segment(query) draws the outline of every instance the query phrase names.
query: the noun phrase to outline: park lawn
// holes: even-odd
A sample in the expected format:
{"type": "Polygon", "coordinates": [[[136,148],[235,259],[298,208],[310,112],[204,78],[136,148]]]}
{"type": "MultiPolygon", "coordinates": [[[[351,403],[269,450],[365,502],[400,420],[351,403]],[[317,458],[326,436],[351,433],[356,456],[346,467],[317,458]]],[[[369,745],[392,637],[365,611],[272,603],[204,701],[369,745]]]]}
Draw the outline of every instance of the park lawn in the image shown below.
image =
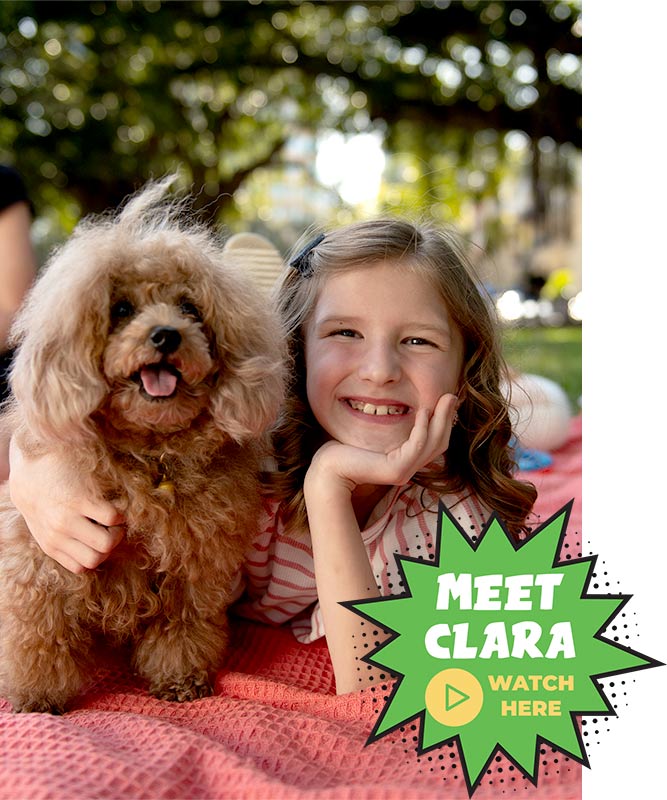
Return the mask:
{"type": "Polygon", "coordinates": [[[580,410],[582,387],[582,330],[580,326],[568,326],[559,328],[537,327],[507,328],[503,333],[504,351],[505,357],[509,365],[520,372],[536,374],[552,379],[564,389],[570,401],[574,414],[580,410]]]}

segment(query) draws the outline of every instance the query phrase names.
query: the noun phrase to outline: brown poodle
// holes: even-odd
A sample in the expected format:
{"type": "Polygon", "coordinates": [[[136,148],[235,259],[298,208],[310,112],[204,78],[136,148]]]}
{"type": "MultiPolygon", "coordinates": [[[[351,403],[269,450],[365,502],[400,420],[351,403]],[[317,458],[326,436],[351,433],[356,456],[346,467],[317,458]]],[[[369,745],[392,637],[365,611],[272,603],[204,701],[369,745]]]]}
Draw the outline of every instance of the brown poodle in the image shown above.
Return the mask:
{"type": "Polygon", "coordinates": [[[158,698],[188,700],[211,694],[211,680],[228,642],[226,611],[248,541],[255,529],[259,500],[259,475],[268,429],[277,414],[283,393],[284,361],[279,324],[257,289],[239,272],[212,232],[185,217],[181,203],[165,199],[172,178],[151,184],[132,198],[118,214],[83,221],[46,267],[17,321],[13,337],[20,345],[11,380],[15,401],[5,417],[27,455],[58,451],[88,482],[90,492],[111,500],[127,519],[126,539],[99,568],[80,575],[71,574],[39,549],[4,488],[0,502],[0,690],[16,710],[61,712],[86,683],[99,634],[115,643],[131,642],[134,666],[158,698]]]}

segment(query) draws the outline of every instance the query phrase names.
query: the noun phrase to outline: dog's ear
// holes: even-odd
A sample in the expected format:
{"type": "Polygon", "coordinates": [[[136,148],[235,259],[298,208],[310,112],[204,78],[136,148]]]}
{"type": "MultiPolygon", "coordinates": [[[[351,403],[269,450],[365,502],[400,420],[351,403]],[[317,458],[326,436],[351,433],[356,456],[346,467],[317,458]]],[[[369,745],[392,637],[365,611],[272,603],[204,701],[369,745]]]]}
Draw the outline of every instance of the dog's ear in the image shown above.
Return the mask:
{"type": "Polygon", "coordinates": [[[207,288],[209,303],[207,321],[212,328],[219,368],[219,376],[212,400],[212,411],[214,419],[219,428],[238,442],[260,435],[276,420],[284,396],[286,353],[285,341],[277,315],[271,308],[269,301],[249,279],[223,264],[218,274],[207,288]]]}
{"type": "Polygon", "coordinates": [[[88,231],[84,228],[73,233],[69,241],[54,253],[29,294],[13,325],[11,343],[18,348],[10,377],[12,390],[21,418],[36,437],[75,443],[93,434],[93,427],[90,416],[100,405],[107,391],[100,364],[108,327],[109,289],[104,267],[99,268],[104,258],[93,230],[88,231]]]}

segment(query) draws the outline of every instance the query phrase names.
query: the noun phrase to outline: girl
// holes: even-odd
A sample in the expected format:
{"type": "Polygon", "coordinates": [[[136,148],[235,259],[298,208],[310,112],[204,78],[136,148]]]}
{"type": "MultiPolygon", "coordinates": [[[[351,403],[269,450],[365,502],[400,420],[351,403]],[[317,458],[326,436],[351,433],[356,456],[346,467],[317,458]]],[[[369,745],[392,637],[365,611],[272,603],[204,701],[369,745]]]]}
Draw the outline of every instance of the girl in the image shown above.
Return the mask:
{"type": "MultiPolygon", "coordinates": [[[[394,553],[432,559],[440,500],[472,537],[478,535],[491,510],[497,512],[514,535],[521,536],[537,493],[532,486],[514,479],[507,403],[499,387],[506,376],[490,308],[472,278],[461,247],[451,233],[390,219],[356,223],[318,237],[291,261],[276,289],[275,300],[285,323],[292,363],[292,379],[284,412],[275,434],[275,467],[267,476],[266,516],[247,559],[246,597],[238,605],[238,613],[275,624],[292,620],[297,638],[307,642],[326,635],[339,693],[351,691],[378,677],[372,669],[361,673],[356,648],[364,622],[339,603],[401,591],[394,553]]],[[[99,564],[122,536],[121,521],[108,503],[80,500],[73,476],[58,476],[56,464],[24,460],[18,452],[12,464],[12,496],[42,548],[65,566],[76,571],[99,564]],[[31,499],[28,488],[37,480],[49,490],[31,499]],[[65,499],[55,507],[46,499],[65,489],[65,499]]]]}
{"type": "MultiPolygon", "coordinates": [[[[432,559],[440,499],[472,536],[479,533],[491,509],[498,512],[513,534],[520,536],[535,498],[535,488],[514,479],[507,405],[499,387],[506,374],[490,309],[475,284],[460,245],[452,234],[394,219],[360,222],[317,238],[296,257],[278,285],[275,300],[287,327],[293,376],[283,419],[275,435],[277,468],[269,477],[273,498],[266,525],[247,561],[251,603],[240,606],[244,613],[278,622],[297,616],[293,626],[299,640],[310,641],[326,633],[339,693],[359,687],[359,662],[354,653],[363,622],[339,602],[401,591],[394,553],[432,559]],[[299,616],[317,598],[320,604],[305,618],[299,616]]],[[[376,677],[370,669],[364,679],[376,677]]]]}

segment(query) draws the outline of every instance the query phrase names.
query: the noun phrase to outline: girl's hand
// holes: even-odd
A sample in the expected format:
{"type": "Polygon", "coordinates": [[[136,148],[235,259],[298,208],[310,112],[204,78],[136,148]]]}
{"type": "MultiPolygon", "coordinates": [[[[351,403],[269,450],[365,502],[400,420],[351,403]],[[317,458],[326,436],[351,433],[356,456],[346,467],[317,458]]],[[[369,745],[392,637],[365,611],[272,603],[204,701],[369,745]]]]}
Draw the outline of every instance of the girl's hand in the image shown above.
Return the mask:
{"type": "Polygon", "coordinates": [[[408,439],[395,449],[387,453],[376,452],[331,441],[324,444],[315,454],[307,475],[312,473],[311,478],[322,477],[339,482],[351,491],[360,484],[401,485],[408,482],[414,474],[440,456],[447,450],[459,399],[453,394],[444,394],[438,402],[431,416],[426,408],[418,410],[413,428],[408,439]]]}
{"type": "Polygon", "coordinates": [[[105,560],[124,536],[123,518],[109,502],[96,498],[91,500],[85,497],[86,490],[79,476],[54,454],[32,458],[26,457],[13,440],[10,449],[10,474],[8,479],[11,500],[23,516],[30,531],[43,551],[71,572],[78,574],[96,567],[105,560]]]}
{"type": "Polygon", "coordinates": [[[359,655],[354,644],[365,634],[361,618],[343,606],[340,602],[380,596],[379,591],[370,565],[353,504],[352,492],[360,484],[395,485],[406,484],[415,473],[439,456],[447,449],[457,403],[455,395],[445,395],[438,401],[432,417],[425,408],[419,411],[409,438],[402,445],[387,453],[375,452],[333,441],[327,443],[318,450],[305,477],[304,488],[313,553],[317,590],[336,681],[336,692],[340,694],[356,690],[369,682],[378,682],[386,677],[381,670],[364,668],[360,674],[359,655]]]}

